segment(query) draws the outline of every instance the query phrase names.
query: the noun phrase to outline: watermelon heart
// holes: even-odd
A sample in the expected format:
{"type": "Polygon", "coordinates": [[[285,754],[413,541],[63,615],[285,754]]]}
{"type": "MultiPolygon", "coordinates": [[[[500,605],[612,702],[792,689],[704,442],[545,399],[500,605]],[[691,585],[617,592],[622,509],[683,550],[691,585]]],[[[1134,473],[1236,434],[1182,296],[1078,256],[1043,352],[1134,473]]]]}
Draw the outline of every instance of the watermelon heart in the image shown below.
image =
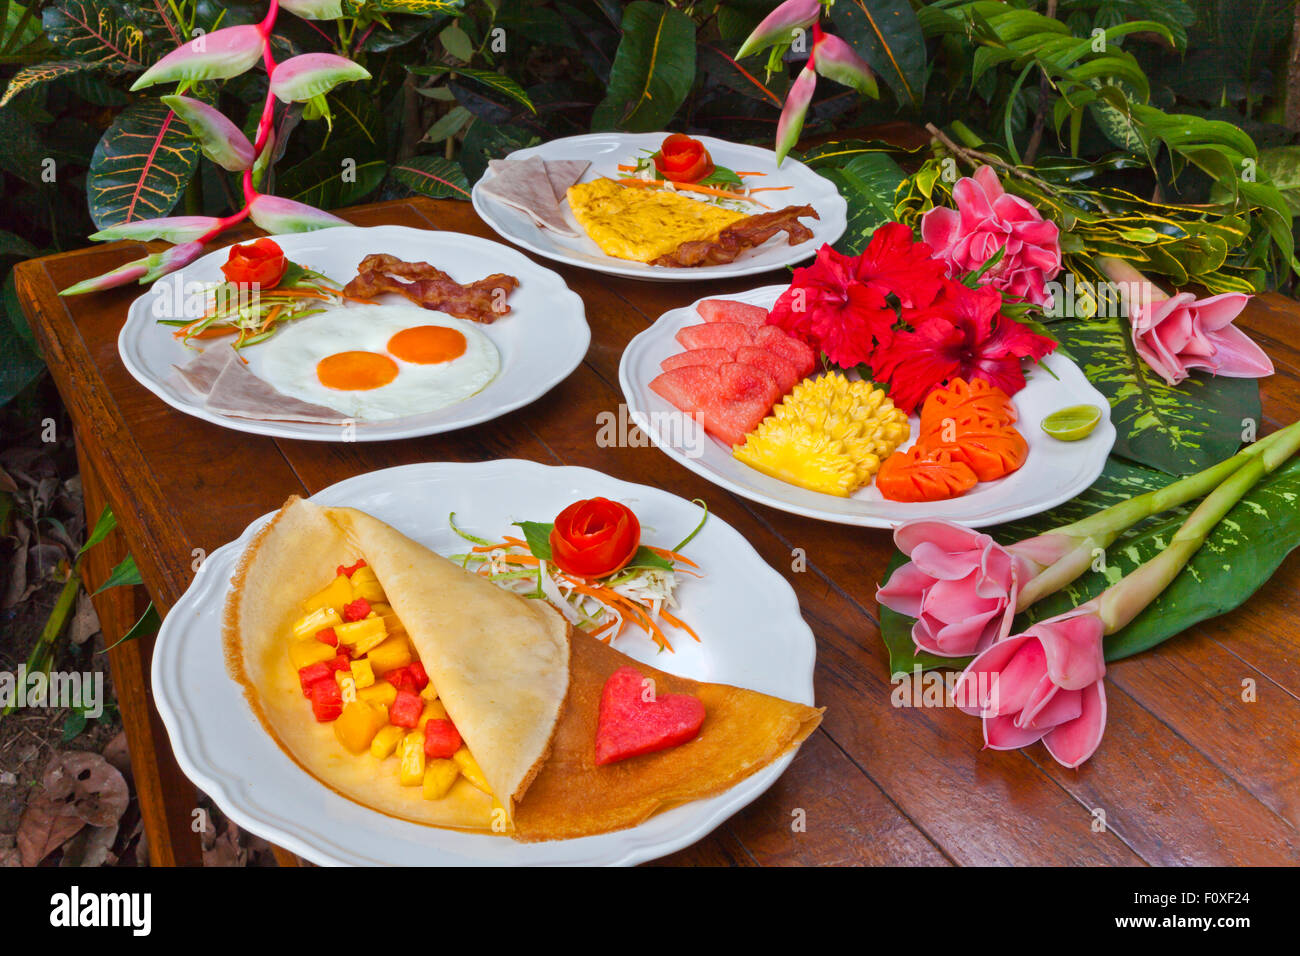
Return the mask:
{"type": "Polygon", "coordinates": [[[605,683],[599,707],[596,740],[596,765],[603,765],[677,746],[695,738],[705,718],[705,707],[696,697],[684,694],[648,694],[647,680],[633,667],[625,666],[615,671],[605,683]]]}

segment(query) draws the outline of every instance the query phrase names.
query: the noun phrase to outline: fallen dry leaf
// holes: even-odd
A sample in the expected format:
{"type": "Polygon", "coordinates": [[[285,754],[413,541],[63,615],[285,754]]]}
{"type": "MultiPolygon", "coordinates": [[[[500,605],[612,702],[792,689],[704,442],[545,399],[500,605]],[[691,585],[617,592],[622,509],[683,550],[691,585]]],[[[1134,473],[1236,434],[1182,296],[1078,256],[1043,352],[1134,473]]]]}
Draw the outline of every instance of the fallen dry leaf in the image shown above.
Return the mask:
{"type": "Polygon", "coordinates": [[[93,826],[103,827],[117,824],[125,811],[129,801],[129,790],[123,775],[101,755],[87,752],[73,751],[56,754],[46,769],[43,782],[47,795],[70,806],[79,819],[93,826]]]}
{"type": "Polygon", "coordinates": [[[73,813],[63,801],[51,798],[46,792],[35,791],[30,799],[20,819],[16,842],[23,866],[36,866],[50,854],[63,845],[85,826],[85,822],[73,813]]]}
{"type": "Polygon", "coordinates": [[[64,867],[99,867],[116,863],[117,858],[111,851],[119,831],[118,824],[102,827],[86,827],[66,843],[59,866],[64,867]]]}
{"type": "Polygon", "coordinates": [[[122,774],[130,782],[132,774],[128,744],[125,730],[122,730],[106,744],[102,752],[104,758],[122,774]]]}
{"type": "Polygon", "coordinates": [[[100,626],[98,618],[89,594],[83,589],[78,592],[75,612],[68,626],[68,633],[69,639],[73,645],[80,646],[99,632],[100,626]]]}

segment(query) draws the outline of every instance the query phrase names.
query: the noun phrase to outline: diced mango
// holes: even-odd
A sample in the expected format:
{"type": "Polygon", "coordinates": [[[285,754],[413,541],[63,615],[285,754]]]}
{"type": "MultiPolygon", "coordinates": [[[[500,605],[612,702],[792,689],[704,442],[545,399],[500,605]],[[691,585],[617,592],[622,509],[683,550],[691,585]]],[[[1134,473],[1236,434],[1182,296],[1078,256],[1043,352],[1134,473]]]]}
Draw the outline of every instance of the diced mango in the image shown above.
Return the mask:
{"type": "Polygon", "coordinates": [[[372,686],[376,683],[372,667],[369,661],[364,658],[350,662],[350,671],[358,691],[372,686]]]}
{"type": "Polygon", "coordinates": [[[342,623],[342,619],[337,611],[332,608],[318,608],[307,614],[296,622],[292,628],[295,639],[304,640],[314,638],[319,631],[334,627],[342,623]]]}
{"type": "Polygon", "coordinates": [[[338,654],[336,649],[313,637],[306,640],[293,640],[289,646],[289,655],[296,671],[312,664],[333,659],[338,654]]]}
{"type": "Polygon", "coordinates": [[[428,701],[438,700],[439,695],[431,680],[420,692],[420,696],[428,701]]]}
{"type": "Polygon", "coordinates": [[[376,676],[381,677],[390,671],[405,666],[411,662],[412,658],[411,650],[407,639],[401,635],[392,635],[381,643],[370,650],[366,655],[376,676]]]}
{"type": "Polygon", "coordinates": [[[355,754],[363,753],[369,748],[378,733],[387,723],[387,715],[384,710],[361,701],[354,700],[345,704],[340,715],[334,722],[334,730],[337,738],[344,747],[355,754]]]}
{"type": "Polygon", "coordinates": [[[302,603],[303,609],[308,612],[323,608],[331,608],[341,615],[344,606],[354,600],[352,586],[349,578],[343,575],[338,575],[327,587],[302,603]]]}
{"type": "Polygon", "coordinates": [[[404,729],[390,724],[381,728],[370,743],[370,753],[378,759],[385,759],[392,754],[405,735],[404,729]]]}
{"type": "Polygon", "coordinates": [[[398,749],[400,760],[400,785],[405,786],[415,786],[422,785],[426,763],[424,751],[424,734],[419,731],[412,731],[403,738],[398,749]]]}
{"type": "Polygon", "coordinates": [[[350,580],[354,597],[362,597],[372,604],[386,601],[386,596],[372,568],[366,566],[356,570],[352,575],[350,580]]]}
{"type": "Polygon", "coordinates": [[[491,789],[481,769],[467,747],[461,746],[453,756],[452,760],[461,772],[471,784],[486,794],[492,795],[491,789]]]}
{"type": "MultiPolygon", "coordinates": [[[[374,704],[382,704],[389,707],[395,700],[397,692],[396,687],[387,681],[374,683],[368,687],[358,689],[357,693],[358,699],[374,704]]],[[[351,663],[355,666],[359,662],[355,661],[351,663]]]]}
{"type": "Polygon", "coordinates": [[[440,799],[448,793],[461,773],[460,769],[454,761],[447,759],[435,759],[427,761],[423,779],[423,797],[427,800],[435,800],[440,799]]]}
{"type": "Polygon", "coordinates": [[[435,700],[426,702],[424,709],[418,721],[418,729],[423,730],[425,723],[432,719],[448,719],[447,712],[441,701],[435,700]]]}
{"type": "Polygon", "coordinates": [[[353,647],[356,655],[362,655],[383,642],[388,637],[382,617],[374,616],[352,622],[336,625],[334,629],[340,642],[353,647]]]}
{"type": "Polygon", "coordinates": [[[355,680],[351,675],[350,671],[336,671],[334,675],[340,689],[341,700],[346,704],[357,700],[357,690],[355,680]]]}

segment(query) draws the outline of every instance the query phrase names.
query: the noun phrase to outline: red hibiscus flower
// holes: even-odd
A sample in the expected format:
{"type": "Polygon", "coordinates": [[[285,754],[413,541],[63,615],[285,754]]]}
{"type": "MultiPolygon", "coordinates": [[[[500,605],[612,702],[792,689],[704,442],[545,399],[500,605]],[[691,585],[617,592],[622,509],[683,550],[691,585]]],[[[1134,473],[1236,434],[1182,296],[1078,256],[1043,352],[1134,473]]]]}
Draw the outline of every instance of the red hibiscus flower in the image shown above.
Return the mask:
{"type": "Polygon", "coordinates": [[[901,223],[889,222],[875,229],[869,244],[858,259],[853,278],[884,293],[893,293],[904,308],[924,308],[932,304],[942,290],[947,273],[946,264],[932,257],[933,250],[927,243],[915,241],[911,228],[901,223]]]}
{"type": "Polygon", "coordinates": [[[904,316],[914,330],[896,332],[887,347],[877,350],[872,367],[877,378],[890,380],[890,397],[897,406],[911,412],[933,388],[953,377],[983,379],[1012,396],[1026,384],[1020,364],[1022,358],[1040,359],[1056,347],[1053,341],[1000,314],[1002,294],[992,286],[970,289],[958,282],[947,281],[941,295],[930,308],[904,316]]]}

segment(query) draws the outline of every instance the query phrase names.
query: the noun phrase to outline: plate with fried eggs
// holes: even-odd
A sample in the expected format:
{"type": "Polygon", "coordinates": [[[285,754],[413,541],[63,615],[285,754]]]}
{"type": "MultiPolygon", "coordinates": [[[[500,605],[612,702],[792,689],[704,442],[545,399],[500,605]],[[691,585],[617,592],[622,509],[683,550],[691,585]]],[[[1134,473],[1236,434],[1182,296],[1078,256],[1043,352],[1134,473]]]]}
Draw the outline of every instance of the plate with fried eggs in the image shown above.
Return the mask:
{"type": "Polygon", "coordinates": [[[139,382],[172,407],[227,428],[276,437],[325,441],[379,441],[430,435],[486,422],[536,400],[569,375],[583,359],[591,338],[582,301],[557,274],[503,244],[470,235],[397,226],[345,227],[272,237],[290,261],[314,269],[341,286],[355,276],[361,260],[371,253],[390,253],[410,262],[430,262],[460,283],[471,283],[495,272],[514,276],[520,283],[508,297],[509,312],[487,325],[419,306],[398,294],[379,295],[372,304],[346,303],[288,322],[267,340],[240,350],[246,370],[271,389],[258,387],[259,400],[321,410],[336,421],[273,420],[214,411],[204,397],[182,382],[175,371],[211,348],[230,350],[227,338],[184,344],[162,320],[191,318],[211,286],[219,281],[229,251],[221,248],[157,282],[133,303],[117,342],[125,367],[139,382]]]}
{"type": "MultiPolygon", "coordinates": [[[[786,267],[812,257],[823,244],[837,242],[847,229],[847,204],[832,181],[788,156],[778,165],[774,150],[703,136],[692,136],[707,149],[716,165],[761,176],[761,185],[773,191],[763,193],[771,208],[811,205],[820,218],[803,220],[813,237],[792,247],[781,233],[726,264],[686,267],[655,265],[607,254],[590,234],[591,216],[582,226],[567,199],[558,210],[575,235],[569,236],[543,227],[521,211],[500,201],[483,190],[495,175],[491,169],[473,186],[472,199],[475,210],[500,236],[521,247],[555,261],[613,275],[656,281],[693,281],[754,275],[786,267]]],[[[590,163],[579,179],[579,185],[620,178],[620,168],[661,147],[667,132],[638,133],[603,132],[558,139],[509,153],[508,160],[525,160],[536,156],[547,162],[577,160],[590,163]]],[[[761,205],[741,210],[747,215],[771,211],[761,205]]],[[[654,229],[655,217],[647,215],[646,229],[654,229]]],[[[650,195],[629,195],[629,200],[649,200],[650,195]]],[[[620,232],[637,233],[623,223],[620,232]]]]}

